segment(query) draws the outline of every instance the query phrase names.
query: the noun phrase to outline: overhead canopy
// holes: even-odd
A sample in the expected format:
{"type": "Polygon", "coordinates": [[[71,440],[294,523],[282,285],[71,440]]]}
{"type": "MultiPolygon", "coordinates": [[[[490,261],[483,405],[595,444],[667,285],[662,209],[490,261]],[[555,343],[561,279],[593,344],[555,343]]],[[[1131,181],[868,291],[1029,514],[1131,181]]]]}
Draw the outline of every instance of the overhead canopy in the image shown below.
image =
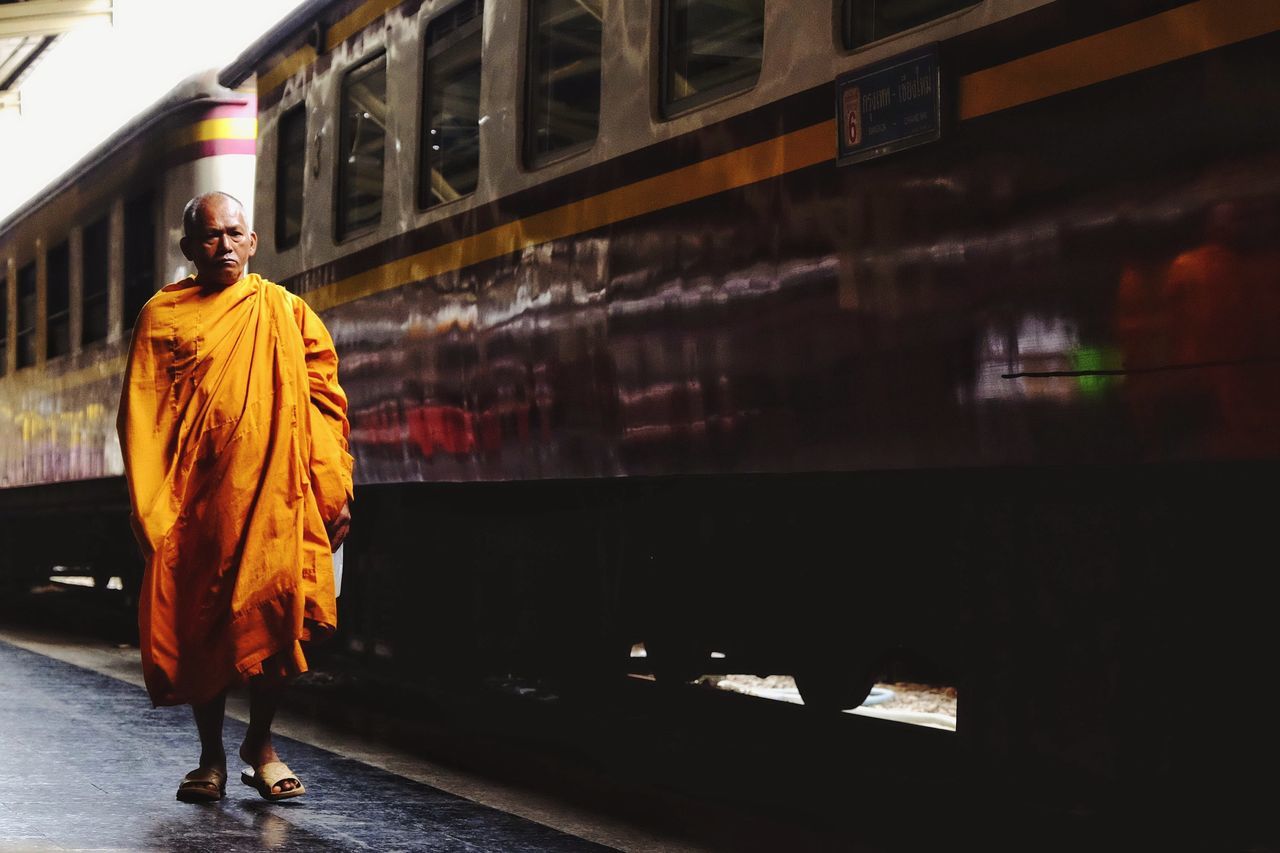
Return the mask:
{"type": "Polygon", "coordinates": [[[39,59],[52,45],[60,34],[84,26],[112,22],[113,0],[0,0],[0,109],[15,108],[19,105],[19,86],[39,59]]]}

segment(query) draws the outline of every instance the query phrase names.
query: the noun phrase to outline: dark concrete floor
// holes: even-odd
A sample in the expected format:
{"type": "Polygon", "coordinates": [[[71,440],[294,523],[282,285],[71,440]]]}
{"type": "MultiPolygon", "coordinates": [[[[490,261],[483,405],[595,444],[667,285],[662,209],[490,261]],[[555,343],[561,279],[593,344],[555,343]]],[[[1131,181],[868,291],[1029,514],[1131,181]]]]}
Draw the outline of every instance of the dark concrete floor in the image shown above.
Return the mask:
{"type": "MultiPolygon", "coordinates": [[[[277,739],[277,749],[308,788],[304,798],[269,804],[238,780],[239,765],[233,759],[226,799],[214,805],[187,805],[173,796],[183,774],[194,767],[199,748],[187,707],[153,709],[141,688],[0,642],[0,851],[108,850],[121,851],[497,851],[580,851],[609,849],[285,737],[277,739]]],[[[226,741],[232,754],[243,735],[243,724],[227,719],[226,741]]]]}

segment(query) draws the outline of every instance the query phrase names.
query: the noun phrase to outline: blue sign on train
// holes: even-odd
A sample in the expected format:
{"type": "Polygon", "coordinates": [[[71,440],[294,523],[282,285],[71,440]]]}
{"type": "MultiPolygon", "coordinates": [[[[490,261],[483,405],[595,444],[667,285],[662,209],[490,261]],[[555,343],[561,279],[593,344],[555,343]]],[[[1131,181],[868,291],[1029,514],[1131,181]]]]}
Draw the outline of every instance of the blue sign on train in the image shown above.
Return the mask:
{"type": "Polygon", "coordinates": [[[940,82],[937,45],[899,56],[869,68],[843,75],[836,80],[836,101],[839,165],[858,162],[939,139],[941,131],[940,82]]]}

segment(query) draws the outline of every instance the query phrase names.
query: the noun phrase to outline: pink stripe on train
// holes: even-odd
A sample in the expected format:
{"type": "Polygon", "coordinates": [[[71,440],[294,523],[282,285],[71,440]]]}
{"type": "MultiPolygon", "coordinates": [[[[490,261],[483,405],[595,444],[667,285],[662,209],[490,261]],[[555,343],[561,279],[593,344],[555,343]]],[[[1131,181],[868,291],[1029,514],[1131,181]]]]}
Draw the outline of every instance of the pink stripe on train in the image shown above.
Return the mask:
{"type": "Polygon", "coordinates": [[[233,118],[257,118],[257,98],[252,95],[245,95],[246,101],[242,104],[227,104],[216,106],[205,112],[203,118],[208,119],[233,118]]]}
{"type": "Polygon", "coordinates": [[[165,161],[166,168],[208,157],[224,155],[245,155],[252,156],[256,154],[256,141],[243,139],[218,139],[198,142],[182,146],[169,153],[165,161]]]}

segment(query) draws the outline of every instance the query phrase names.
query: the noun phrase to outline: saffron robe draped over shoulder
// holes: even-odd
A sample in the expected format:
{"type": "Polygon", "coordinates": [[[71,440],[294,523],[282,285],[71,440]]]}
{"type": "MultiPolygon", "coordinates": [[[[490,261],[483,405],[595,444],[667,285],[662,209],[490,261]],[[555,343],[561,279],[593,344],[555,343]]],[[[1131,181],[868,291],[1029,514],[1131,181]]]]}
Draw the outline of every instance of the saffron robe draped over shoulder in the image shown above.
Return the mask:
{"type": "Polygon", "coordinates": [[[147,303],[136,322],[117,421],[132,506],[132,524],[147,564],[139,604],[140,641],[146,686],[155,705],[202,703],[248,677],[259,674],[288,675],[307,670],[300,642],[327,637],[337,628],[333,569],[326,524],[335,519],[352,494],[352,459],[348,452],[347,400],[337,381],[337,357],[328,331],[306,302],[255,274],[222,289],[203,288],[190,279],[166,286],[147,303]]]}

